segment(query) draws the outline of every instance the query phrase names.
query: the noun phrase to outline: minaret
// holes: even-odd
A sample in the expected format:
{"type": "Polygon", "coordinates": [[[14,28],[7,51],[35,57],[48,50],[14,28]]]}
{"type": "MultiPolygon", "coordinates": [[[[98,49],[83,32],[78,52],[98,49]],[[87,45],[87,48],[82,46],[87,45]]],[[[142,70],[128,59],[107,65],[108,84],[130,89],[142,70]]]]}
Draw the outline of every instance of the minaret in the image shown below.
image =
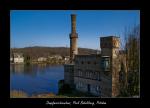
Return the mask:
{"type": "Polygon", "coordinates": [[[73,63],[75,55],[79,54],[78,53],[77,41],[78,35],[76,32],[76,14],[71,14],[71,27],[70,40],[70,63],[73,63]]]}

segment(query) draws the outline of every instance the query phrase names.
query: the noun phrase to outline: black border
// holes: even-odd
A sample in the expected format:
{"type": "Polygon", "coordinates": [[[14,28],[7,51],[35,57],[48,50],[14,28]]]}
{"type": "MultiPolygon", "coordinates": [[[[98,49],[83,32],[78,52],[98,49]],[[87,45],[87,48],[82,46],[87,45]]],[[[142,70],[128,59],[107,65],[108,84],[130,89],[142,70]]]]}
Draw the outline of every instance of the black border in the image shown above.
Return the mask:
{"type": "Polygon", "coordinates": [[[85,9],[89,10],[98,9],[107,9],[105,10],[112,9],[139,9],[141,4],[140,0],[139,1],[137,0],[11,0],[8,2],[7,0],[5,1],[4,2],[5,6],[7,6],[9,10],[12,9],[51,9],[62,10],[62,9],[66,10],[70,10],[74,9],[76,10],[85,9]]]}
{"type": "MultiPolygon", "coordinates": [[[[106,102],[107,104],[101,106],[116,105],[128,105],[135,104],[140,105],[144,103],[143,98],[143,92],[141,92],[141,94],[140,98],[90,98],[64,98],[36,99],[28,99],[30,98],[22,99],[13,99],[9,98],[10,89],[9,91],[10,75],[9,73],[10,69],[9,63],[10,51],[10,11],[13,10],[141,10],[141,4],[139,1],[135,0],[43,0],[39,1],[35,0],[12,0],[8,1],[3,1],[3,2],[0,6],[0,24],[2,24],[2,29],[0,29],[0,36],[4,36],[3,37],[0,41],[1,46],[2,50],[1,54],[2,59],[3,59],[1,63],[1,68],[3,68],[1,72],[3,72],[3,75],[0,75],[1,84],[2,89],[0,89],[0,94],[1,92],[0,99],[0,103],[7,105],[12,107],[17,106],[21,107],[33,105],[31,106],[47,106],[49,107],[51,105],[46,105],[46,101],[53,101],[58,102],[63,101],[61,102],[69,101],[67,102],[80,101],[88,101],[95,102],[98,100],[102,102],[106,102]]],[[[143,73],[141,73],[141,90],[139,91],[142,91],[142,81],[143,73]]],[[[86,106],[84,105],[79,105],[84,107],[86,106]]],[[[78,105],[73,105],[76,106],[80,106],[78,105]]],[[[55,105],[53,106],[57,106],[59,105],[55,105]]],[[[65,105],[60,105],[63,106],[65,105]]],[[[98,106],[100,105],[95,105],[98,106]]]]}

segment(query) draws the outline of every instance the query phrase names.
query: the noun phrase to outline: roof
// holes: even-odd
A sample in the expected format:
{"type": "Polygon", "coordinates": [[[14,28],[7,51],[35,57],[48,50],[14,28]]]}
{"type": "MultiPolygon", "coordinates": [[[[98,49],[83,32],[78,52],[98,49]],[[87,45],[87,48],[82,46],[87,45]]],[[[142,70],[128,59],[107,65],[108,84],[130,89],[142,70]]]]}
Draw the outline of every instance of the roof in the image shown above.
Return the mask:
{"type": "Polygon", "coordinates": [[[112,37],[117,38],[121,38],[117,36],[106,36],[104,37],[99,37],[102,38],[114,38],[112,37]]]}

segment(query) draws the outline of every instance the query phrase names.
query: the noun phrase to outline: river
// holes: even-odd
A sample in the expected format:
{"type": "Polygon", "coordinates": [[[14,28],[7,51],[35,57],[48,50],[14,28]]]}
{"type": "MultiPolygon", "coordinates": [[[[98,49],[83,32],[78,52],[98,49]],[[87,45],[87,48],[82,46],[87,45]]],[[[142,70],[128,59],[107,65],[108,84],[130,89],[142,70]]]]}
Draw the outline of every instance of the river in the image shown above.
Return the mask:
{"type": "Polygon", "coordinates": [[[55,65],[37,64],[28,65],[18,64],[11,64],[10,67],[10,90],[20,90],[25,92],[30,96],[34,94],[45,93],[51,93],[49,92],[56,94],[58,93],[58,81],[64,79],[64,69],[63,65],[55,65]]]}

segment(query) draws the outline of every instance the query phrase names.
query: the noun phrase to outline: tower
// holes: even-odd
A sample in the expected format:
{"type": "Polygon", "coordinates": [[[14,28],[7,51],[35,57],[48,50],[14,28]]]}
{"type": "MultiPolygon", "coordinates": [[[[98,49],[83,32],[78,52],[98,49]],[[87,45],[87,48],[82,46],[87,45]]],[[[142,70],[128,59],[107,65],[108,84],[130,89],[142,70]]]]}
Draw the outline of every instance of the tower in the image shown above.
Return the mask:
{"type": "Polygon", "coordinates": [[[70,40],[70,62],[72,63],[76,54],[78,54],[78,50],[77,43],[78,34],[76,32],[76,14],[71,14],[71,27],[70,40]]]}
{"type": "Polygon", "coordinates": [[[105,72],[109,74],[107,75],[110,75],[111,79],[112,90],[111,94],[113,98],[114,97],[118,95],[119,93],[119,58],[118,60],[119,52],[120,43],[119,41],[119,37],[113,36],[110,36],[106,37],[101,37],[100,40],[101,53],[102,61],[102,67],[104,68],[102,68],[104,72],[105,74],[105,72]]]}

